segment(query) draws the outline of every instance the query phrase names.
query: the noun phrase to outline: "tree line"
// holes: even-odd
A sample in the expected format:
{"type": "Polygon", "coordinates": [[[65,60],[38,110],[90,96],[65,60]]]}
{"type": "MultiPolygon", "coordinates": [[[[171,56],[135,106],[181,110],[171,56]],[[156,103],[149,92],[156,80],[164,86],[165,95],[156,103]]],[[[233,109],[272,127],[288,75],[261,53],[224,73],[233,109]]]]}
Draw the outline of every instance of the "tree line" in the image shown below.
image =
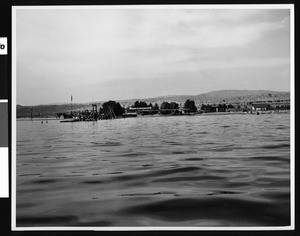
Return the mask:
{"type": "MultiPolygon", "coordinates": [[[[162,102],[160,106],[156,103],[154,105],[150,102],[149,104],[143,101],[135,101],[131,107],[126,108],[152,108],[150,109],[145,109],[145,112],[140,111],[140,114],[158,114],[156,113],[165,114],[181,114],[181,111],[179,111],[179,107],[181,107],[181,104],[174,102],[165,102],[167,101],[162,102]]],[[[104,102],[99,110],[100,116],[105,119],[112,118],[122,117],[126,109],[118,102],[110,100],[111,101],[104,102]]],[[[235,107],[231,104],[225,105],[227,104],[216,104],[212,105],[208,104],[203,104],[200,108],[200,112],[225,112],[229,109],[233,109],[235,108],[240,109],[240,106],[235,107]]],[[[194,113],[198,111],[194,100],[187,99],[183,106],[183,113],[194,113]]],[[[285,109],[289,108],[289,106],[282,106],[281,109],[285,109]]],[[[270,106],[269,109],[273,109],[270,106]]]]}
{"type": "MultiPolygon", "coordinates": [[[[122,107],[120,103],[115,101],[110,100],[102,104],[102,106],[99,110],[100,114],[102,114],[103,118],[112,118],[121,117],[125,112],[125,107],[122,107]]],[[[147,104],[146,102],[142,101],[137,101],[130,107],[133,108],[142,108],[151,107],[153,111],[154,110],[160,110],[162,114],[167,114],[171,113],[171,112],[179,109],[179,104],[175,102],[168,102],[164,101],[160,106],[156,103],[154,105],[151,103],[147,104]]],[[[196,106],[194,101],[192,100],[187,99],[183,107],[185,111],[190,112],[196,112],[197,110],[196,106]]]]}

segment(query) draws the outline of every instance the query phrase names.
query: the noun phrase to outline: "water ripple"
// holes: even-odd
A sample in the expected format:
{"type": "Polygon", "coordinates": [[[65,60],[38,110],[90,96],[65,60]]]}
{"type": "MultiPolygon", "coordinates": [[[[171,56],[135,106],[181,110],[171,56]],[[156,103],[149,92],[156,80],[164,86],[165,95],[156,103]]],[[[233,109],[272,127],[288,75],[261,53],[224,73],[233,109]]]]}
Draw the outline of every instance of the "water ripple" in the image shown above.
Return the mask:
{"type": "Polygon", "coordinates": [[[51,120],[46,127],[37,122],[17,121],[17,189],[16,202],[17,226],[204,226],[284,226],[290,224],[290,131],[288,114],[270,114],[258,116],[249,115],[205,116],[149,117],[92,122],[61,123],[57,120],[51,120]]]}

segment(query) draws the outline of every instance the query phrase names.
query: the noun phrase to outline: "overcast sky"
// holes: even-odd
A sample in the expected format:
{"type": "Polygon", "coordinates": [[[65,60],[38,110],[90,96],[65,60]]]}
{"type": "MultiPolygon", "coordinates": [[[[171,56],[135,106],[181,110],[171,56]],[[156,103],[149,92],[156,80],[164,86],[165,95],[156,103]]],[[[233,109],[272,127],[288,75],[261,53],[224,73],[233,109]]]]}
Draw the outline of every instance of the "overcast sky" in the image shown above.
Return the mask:
{"type": "Polygon", "coordinates": [[[229,10],[205,9],[46,9],[18,9],[16,14],[17,90],[17,104],[30,105],[70,102],[70,96],[73,95],[73,102],[85,102],[152,97],[177,94],[192,95],[218,90],[229,89],[264,89],[282,91],[289,91],[290,83],[290,10],[280,9],[266,9],[262,10],[240,9],[229,10]]]}

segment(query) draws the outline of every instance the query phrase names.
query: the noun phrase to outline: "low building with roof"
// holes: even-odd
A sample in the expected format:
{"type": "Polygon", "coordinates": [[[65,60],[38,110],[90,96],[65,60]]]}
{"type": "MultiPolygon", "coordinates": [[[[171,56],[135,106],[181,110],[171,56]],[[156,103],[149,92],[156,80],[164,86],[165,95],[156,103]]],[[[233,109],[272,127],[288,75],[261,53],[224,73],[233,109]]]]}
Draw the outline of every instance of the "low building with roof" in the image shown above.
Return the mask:
{"type": "Polygon", "coordinates": [[[251,104],[252,108],[252,111],[265,111],[269,109],[270,108],[270,104],[263,102],[259,103],[253,103],[251,104]]]}

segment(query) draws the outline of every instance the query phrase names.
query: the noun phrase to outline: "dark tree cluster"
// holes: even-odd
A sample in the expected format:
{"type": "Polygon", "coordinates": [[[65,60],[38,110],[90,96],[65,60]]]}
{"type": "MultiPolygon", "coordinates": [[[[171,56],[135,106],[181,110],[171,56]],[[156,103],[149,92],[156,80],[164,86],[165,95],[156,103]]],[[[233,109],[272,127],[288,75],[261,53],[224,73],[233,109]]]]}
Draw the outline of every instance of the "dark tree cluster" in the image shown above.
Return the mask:
{"type": "Polygon", "coordinates": [[[226,112],[226,109],[229,108],[234,108],[231,104],[228,106],[226,106],[226,104],[211,105],[207,104],[209,105],[202,104],[201,109],[202,111],[207,112],[214,112],[218,111],[219,112],[226,112]]]}
{"type": "Polygon", "coordinates": [[[155,103],[153,107],[153,110],[159,110],[159,107],[157,103],[155,103]]]}
{"type": "Polygon", "coordinates": [[[160,114],[164,115],[168,115],[172,114],[174,115],[180,112],[176,109],[179,109],[179,105],[177,103],[173,102],[163,102],[160,107],[160,114]]]}
{"type": "Polygon", "coordinates": [[[102,108],[103,106],[103,110],[104,118],[108,118],[113,117],[113,118],[122,116],[125,111],[125,110],[120,104],[120,103],[113,101],[109,101],[104,103],[103,102],[102,108]]]}
{"type": "Polygon", "coordinates": [[[195,107],[195,102],[192,100],[187,99],[185,103],[184,104],[184,109],[188,109],[189,112],[196,112],[197,110],[196,105],[195,107]]]}
{"type": "Polygon", "coordinates": [[[132,105],[132,108],[137,108],[148,107],[152,107],[152,105],[150,102],[149,106],[146,102],[142,101],[137,101],[133,104],[135,105],[132,105]]]}
{"type": "Polygon", "coordinates": [[[160,107],[162,110],[167,109],[178,109],[179,107],[179,105],[178,104],[174,102],[169,102],[171,103],[167,102],[163,102],[160,107]]]}
{"type": "Polygon", "coordinates": [[[218,111],[221,112],[225,112],[227,108],[226,104],[219,104],[218,107],[218,111]]]}

